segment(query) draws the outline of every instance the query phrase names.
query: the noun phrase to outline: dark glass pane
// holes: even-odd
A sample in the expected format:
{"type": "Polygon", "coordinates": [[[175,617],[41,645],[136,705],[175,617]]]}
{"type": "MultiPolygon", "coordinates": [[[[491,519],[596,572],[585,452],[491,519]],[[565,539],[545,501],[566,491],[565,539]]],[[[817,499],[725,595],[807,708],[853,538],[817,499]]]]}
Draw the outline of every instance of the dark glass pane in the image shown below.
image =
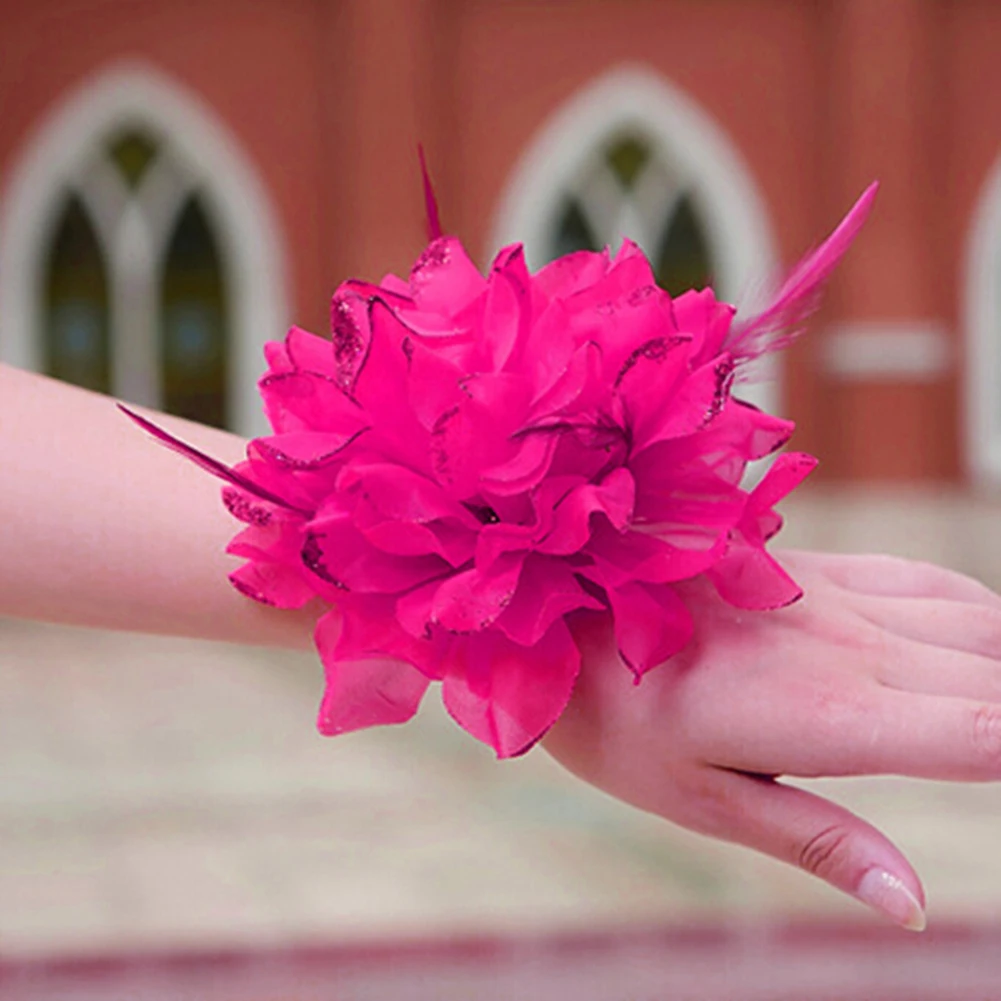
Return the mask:
{"type": "Polygon", "coordinates": [[[219,252],[207,219],[197,199],[192,197],[181,212],[168,248],[162,286],[160,351],[163,403],[167,412],[221,428],[226,426],[227,414],[228,319],[226,315],[224,282],[219,252]]]}
{"type": "Polygon", "coordinates": [[[632,188],[639,174],[650,158],[650,150],[647,144],[636,138],[624,138],[616,143],[607,151],[606,155],[609,165],[623,186],[627,191],[632,188]]]}
{"type": "Polygon", "coordinates": [[[43,352],[45,373],[57,378],[99,392],[110,393],[110,368],[108,283],[100,248],[86,211],[78,197],[74,196],[68,199],[57,226],[49,257],[44,295],[45,339],[43,352]]]}
{"type": "Polygon", "coordinates": [[[712,270],[708,245],[690,198],[684,195],[679,201],[670,222],[666,227],[653,263],[658,284],[674,296],[693,288],[701,288],[709,283],[712,270]]]}
{"type": "Polygon", "coordinates": [[[118,135],[109,143],[108,152],[128,184],[133,189],[137,188],[147,168],[157,154],[157,144],[145,134],[133,131],[126,131],[118,135]]]}
{"type": "Polygon", "coordinates": [[[592,232],[576,199],[568,199],[558,219],[550,252],[550,259],[580,250],[597,251],[602,247],[592,232]]]}

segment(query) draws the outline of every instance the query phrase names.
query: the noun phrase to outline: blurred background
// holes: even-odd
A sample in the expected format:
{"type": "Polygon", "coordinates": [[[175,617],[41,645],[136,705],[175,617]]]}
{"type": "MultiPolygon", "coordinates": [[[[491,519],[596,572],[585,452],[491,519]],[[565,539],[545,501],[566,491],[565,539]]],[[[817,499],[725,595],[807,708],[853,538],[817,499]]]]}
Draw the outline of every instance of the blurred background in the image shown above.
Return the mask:
{"type": "MultiPolygon", "coordinates": [[[[722,297],[752,309],[778,274],[830,230],[872,178],[883,182],[875,213],[837,274],[812,329],[753,392],[798,423],[797,444],[823,460],[814,480],[788,508],[787,544],[928,558],[1001,585],[1001,3],[983,0],[0,0],[0,361],[251,435],[263,429],[255,387],[263,344],[294,323],[325,333],[330,292],[345,277],[406,273],[425,237],[416,144],[424,143],[447,230],[458,233],[481,265],[505,242],[523,241],[533,266],[572,249],[638,240],[670,291],[712,282],[722,297]]],[[[538,751],[501,767],[430,708],[408,727],[323,741],[311,729],[322,681],[315,658],[0,621],[0,998],[304,998],[439,998],[1001,998],[1001,791],[885,779],[816,785],[884,827],[927,878],[933,932],[918,941],[884,928],[830,890],[766,860],[674,830],[578,785],[538,751]]]]}

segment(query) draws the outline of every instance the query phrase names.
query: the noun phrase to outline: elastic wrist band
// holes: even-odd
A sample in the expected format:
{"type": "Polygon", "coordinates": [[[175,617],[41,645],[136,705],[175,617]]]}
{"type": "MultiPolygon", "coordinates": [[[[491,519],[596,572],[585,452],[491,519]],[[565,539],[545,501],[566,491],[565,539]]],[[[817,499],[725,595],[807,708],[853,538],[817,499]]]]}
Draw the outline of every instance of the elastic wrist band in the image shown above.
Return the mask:
{"type": "Polygon", "coordinates": [[[227,468],[129,412],[147,431],[225,481],[224,503],[245,526],[227,550],[246,561],[229,578],[244,595],[278,608],[297,608],[318,597],[330,606],[314,633],[327,678],[318,724],[324,735],[410,719],[431,681],[441,681],[444,704],[461,727],[505,757],[523,753],[544,735],[568,703],[582,660],[566,617],[590,611],[611,615],[620,655],[635,681],[685,648],[693,634],[693,620],[676,584],[704,574],[726,602],[744,609],[775,609],[797,600],[802,591],[764,547],[782,524],[773,507],[809,474],[817,460],[803,453],[781,453],[753,490],[740,486],[747,464],[783,447],[794,426],[732,397],[731,384],[751,360],[790,342],[815,307],[822,286],[865,220],[877,190],[872,184],[828,240],[803,260],[762,314],[743,322],[707,288],[673,298],[657,286],[650,264],[636,245],[626,241],[618,254],[577,252],[529,273],[520,244],[502,249],[483,278],[456,238],[439,235],[432,195],[428,197],[433,238],[405,281],[391,275],[378,284],[348,280],[333,294],[330,341],[296,328],[265,350],[269,370],[258,383],[274,434],[251,441],[245,462],[227,468]]]}

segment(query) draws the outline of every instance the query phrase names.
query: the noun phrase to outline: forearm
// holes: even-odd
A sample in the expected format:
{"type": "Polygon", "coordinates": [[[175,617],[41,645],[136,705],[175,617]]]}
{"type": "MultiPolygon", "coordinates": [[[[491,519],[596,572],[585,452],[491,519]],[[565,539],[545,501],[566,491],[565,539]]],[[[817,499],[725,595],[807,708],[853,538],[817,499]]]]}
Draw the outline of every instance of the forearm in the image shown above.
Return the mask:
{"type": "MultiPolygon", "coordinates": [[[[308,647],[318,608],[300,612],[276,611],[253,603],[230,587],[226,575],[238,564],[223,551],[238,527],[219,501],[220,483],[152,441],[122,415],[109,398],[0,365],[0,614],[90,626],[292,647],[308,647]]],[[[151,415],[166,428],[226,463],[241,459],[245,443],[235,435],[161,415],[151,415]]]]}

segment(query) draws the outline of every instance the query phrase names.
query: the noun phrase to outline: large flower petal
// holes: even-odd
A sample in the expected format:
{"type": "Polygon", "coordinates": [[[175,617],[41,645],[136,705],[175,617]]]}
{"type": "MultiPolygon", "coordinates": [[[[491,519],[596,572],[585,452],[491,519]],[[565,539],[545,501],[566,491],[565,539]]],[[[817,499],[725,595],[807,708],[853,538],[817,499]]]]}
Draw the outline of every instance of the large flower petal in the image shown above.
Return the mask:
{"type": "Polygon", "coordinates": [[[500,758],[516,756],[529,750],[553,724],[567,705],[580,667],[580,654],[565,623],[558,619],[537,643],[530,647],[517,645],[495,631],[471,635],[457,641],[456,655],[450,659],[443,683],[443,700],[448,711],[459,724],[475,737],[491,746],[500,758]]]}
{"type": "Polygon", "coordinates": [[[325,631],[317,630],[317,642],[324,662],[377,660],[386,659],[401,661],[411,665],[427,678],[434,680],[443,677],[443,662],[448,648],[449,638],[443,634],[425,634],[415,636],[405,630],[394,618],[395,599],[391,595],[344,595],[338,605],[339,617],[327,616],[319,621],[326,624],[325,631]]]}
{"type": "Polygon", "coordinates": [[[321,579],[350,592],[395,594],[447,573],[450,568],[448,563],[437,555],[393,555],[374,547],[348,518],[317,519],[312,522],[302,554],[304,565],[321,579]]]}
{"type": "Polygon", "coordinates": [[[771,610],[787,606],[802,597],[803,591],[774,558],[761,548],[737,542],[726,555],[707,571],[707,575],[723,599],[735,607],[758,610],[771,610]]]}
{"type": "Polygon", "coordinates": [[[511,553],[499,557],[487,571],[477,567],[454,575],[443,581],[436,592],[431,611],[433,621],[451,632],[460,633],[484,630],[493,623],[512,599],[516,590],[523,563],[523,554],[511,553]]]}
{"type": "Polygon", "coordinates": [[[316,597],[316,593],[302,575],[283,563],[258,560],[248,562],[228,575],[231,584],[242,594],[258,602],[272,607],[288,609],[301,608],[316,597]]]}
{"type": "Polygon", "coordinates": [[[415,264],[410,274],[410,287],[415,301],[425,313],[453,316],[461,312],[484,293],[487,283],[456,238],[445,236],[431,242],[415,264]]]}
{"type": "Polygon", "coordinates": [[[694,629],[691,614],[677,593],[668,585],[626,583],[621,585],[606,587],[614,617],[616,640],[622,659],[634,674],[637,681],[647,672],[681,651],[691,639],[694,629]]]}
{"type": "Polygon", "coordinates": [[[599,610],[605,606],[582,587],[577,576],[568,564],[556,558],[532,555],[526,561],[513,598],[496,621],[496,625],[508,638],[521,645],[530,647],[539,642],[555,621],[572,611],[583,608],[599,610]]]}
{"type": "MultiPolygon", "coordinates": [[[[405,722],[413,717],[429,684],[429,677],[411,664],[379,653],[380,646],[371,651],[364,622],[351,621],[365,615],[352,607],[345,614],[335,610],[322,617],[316,626],[315,641],[325,669],[326,685],[317,720],[318,729],[325,735],[335,735],[371,726],[405,722]],[[350,650],[357,651],[357,659],[351,658],[350,650]]],[[[409,653],[420,647],[421,642],[408,638],[403,642],[409,653]]],[[[385,609],[372,609],[381,613],[385,609]]]]}
{"type": "Polygon", "coordinates": [[[260,380],[259,386],[268,419],[276,432],[324,431],[351,434],[371,423],[357,402],[350,398],[333,377],[312,372],[288,371],[269,374],[260,380]]]}

